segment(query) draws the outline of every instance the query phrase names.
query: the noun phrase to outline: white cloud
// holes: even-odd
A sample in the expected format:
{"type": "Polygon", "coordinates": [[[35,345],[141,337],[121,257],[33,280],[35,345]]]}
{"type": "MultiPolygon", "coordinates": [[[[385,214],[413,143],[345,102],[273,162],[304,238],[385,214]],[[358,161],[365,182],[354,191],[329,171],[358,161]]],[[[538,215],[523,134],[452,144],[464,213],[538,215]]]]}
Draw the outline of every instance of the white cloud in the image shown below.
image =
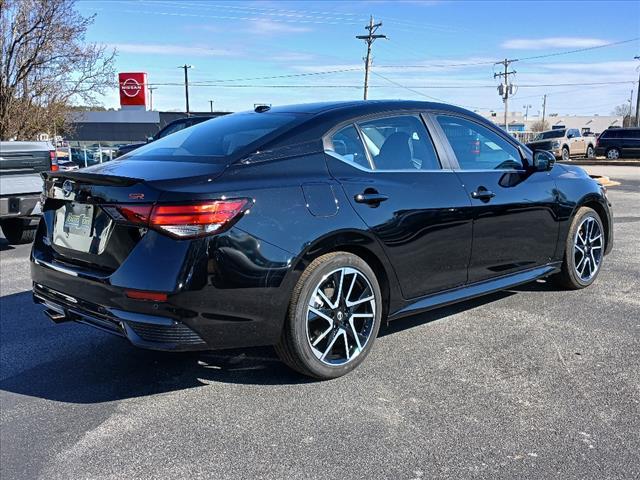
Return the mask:
{"type": "Polygon", "coordinates": [[[269,19],[259,20],[250,20],[251,27],[245,30],[249,33],[261,35],[272,35],[296,33],[302,33],[311,31],[312,29],[308,27],[298,26],[286,23],[274,21],[269,19]]]}
{"type": "Polygon", "coordinates": [[[502,48],[508,49],[529,50],[536,50],[552,48],[584,48],[600,46],[609,43],[605,40],[596,38],[572,37],[546,37],[548,38],[528,39],[511,39],[506,41],[501,44],[502,48]]]}
{"type": "Polygon", "coordinates": [[[153,55],[169,55],[192,56],[206,56],[219,57],[234,56],[238,53],[227,49],[216,49],[200,46],[193,46],[169,44],[141,44],[119,43],[109,45],[113,48],[122,53],[142,54],[153,55]]]}

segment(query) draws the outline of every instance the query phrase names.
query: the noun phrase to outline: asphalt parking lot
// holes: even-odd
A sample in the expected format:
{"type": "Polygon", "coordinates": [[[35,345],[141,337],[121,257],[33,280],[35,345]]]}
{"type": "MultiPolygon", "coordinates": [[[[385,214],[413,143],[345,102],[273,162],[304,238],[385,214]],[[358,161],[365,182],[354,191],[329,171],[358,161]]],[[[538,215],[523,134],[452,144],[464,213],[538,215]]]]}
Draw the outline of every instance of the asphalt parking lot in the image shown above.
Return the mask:
{"type": "Polygon", "coordinates": [[[640,478],[640,167],[585,167],[622,183],[609,189],[615,212],[615,246],[594,286],[578,292],[558,291],[544,281],[397,322],[384,329],[367,361],[351,375],[329,382],[312,382],[288,370],[269,348],[197,354],[164,354],[134,349],[122,340],[79,324],[52,325],[31,301],[27,246],[12,247],[0,238],[0,409],[0,475],[1,479],[178,478],[382,478],[405,479],[448,478],[640,478]]]}

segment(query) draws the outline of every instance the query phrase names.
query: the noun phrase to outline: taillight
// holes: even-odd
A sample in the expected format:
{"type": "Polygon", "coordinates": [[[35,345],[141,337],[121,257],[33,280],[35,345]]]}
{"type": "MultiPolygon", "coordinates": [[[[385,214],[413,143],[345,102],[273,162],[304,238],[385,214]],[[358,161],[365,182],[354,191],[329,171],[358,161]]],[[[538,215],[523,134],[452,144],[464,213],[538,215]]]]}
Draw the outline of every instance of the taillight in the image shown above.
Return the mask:
{"type": "Polygon", "coordinates": [[[49,151],[50,155],[51,171],[55,172],[59,170],[57,155],[55,150],[51,150],[50,153],[49,151]]]}
{"type": "Polygon", "coordinates": [[[250,199],[227,199],[204,202],[199,202],[190,204],[170,205],[121,205],[115,206],[116,213],[113,207],[105,207],[106,211],[117,220],[166,232],[173,237],[182,238],[191,238],[220,232],[229,227],[245,213],[250,203],[250,199]]]}

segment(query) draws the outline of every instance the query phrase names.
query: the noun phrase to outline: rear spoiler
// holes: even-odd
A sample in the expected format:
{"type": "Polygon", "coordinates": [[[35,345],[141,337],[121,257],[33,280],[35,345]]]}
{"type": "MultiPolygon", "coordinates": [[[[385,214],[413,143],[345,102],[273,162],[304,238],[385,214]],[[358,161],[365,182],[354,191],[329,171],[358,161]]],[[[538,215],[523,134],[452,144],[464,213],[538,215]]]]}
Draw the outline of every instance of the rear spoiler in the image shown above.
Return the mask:
{"type": "Polygon", "coordinates": [[[131,186],[144,181],[138,178],[99,174],[95,174],[86,172],[68,171],[58,171],[56,172],[43,172],[41,175],[44,181],[59,179],[70,179],[82,184],[83,183],[94,185],[119,186],[131,186]]]}

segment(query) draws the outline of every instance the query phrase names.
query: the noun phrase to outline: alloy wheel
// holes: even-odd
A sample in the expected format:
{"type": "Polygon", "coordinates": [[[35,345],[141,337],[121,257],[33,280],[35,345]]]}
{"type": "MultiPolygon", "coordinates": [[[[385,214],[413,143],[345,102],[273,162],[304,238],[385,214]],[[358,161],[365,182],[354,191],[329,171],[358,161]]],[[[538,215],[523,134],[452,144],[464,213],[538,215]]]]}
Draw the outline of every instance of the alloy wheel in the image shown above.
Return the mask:
{"type": "Polygon", "coordinates": [[[312,294],[307,309],[307,338],[314,355],[323,363],[330,366],[344,365],[357,357],[363,350],[370,339],[376,314],[376,301],[374,291],[369,281],[362,272],[352,267],[345,267],[333,271],[322,278],[312,294]]]}
{"type": "Polygon", "coordinates": [[[586,155],[588,159],[593,158],[594,154],[594,150],[592,146],[588,146],[587,150],[587,154],[586,155]]]}
{"type": "Polygon", "coordinates": [[[567,148],[563,148],[562,153],[562,157],[563,161],[568,161],[570,158],[570,153],[568,149],[567,148]]]}
{"type": "Polygon", "coordinates": [[[584,282],[590,281],[595,275],[599,269],[603,253],[603,237],[600,225],[596,219],[591,216],[587,216],[582,221],[576,232],[574,240],[574,265],[575,271],[579,279],[584,282]]]}

